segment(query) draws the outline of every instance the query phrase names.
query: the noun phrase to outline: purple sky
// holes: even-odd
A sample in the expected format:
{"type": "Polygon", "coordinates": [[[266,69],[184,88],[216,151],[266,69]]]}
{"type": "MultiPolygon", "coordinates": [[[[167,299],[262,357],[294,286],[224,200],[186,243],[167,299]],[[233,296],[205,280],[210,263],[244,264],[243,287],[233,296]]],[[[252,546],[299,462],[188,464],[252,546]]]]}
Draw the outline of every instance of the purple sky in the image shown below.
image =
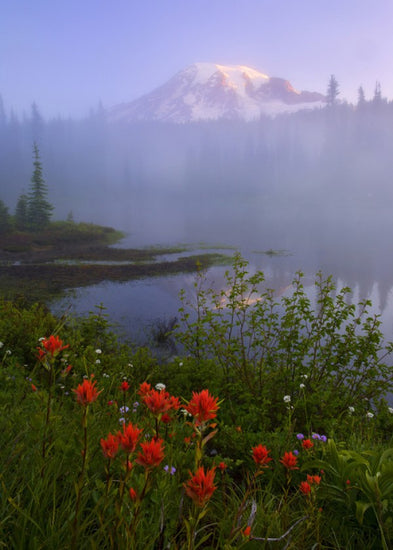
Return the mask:
{"type": "Polygon", "coordinates": [[[29,113],[31,102],[36,101],[43,116],[83,116],[101,100],[105,107],[134,99],[162,84],[178,71],[197,61],[248,65],[269,75],[287,78],[295,88],[325,93],[330,74],[335,74],[340,85],[341,97],[355,102],[359,85],[363,85],[367,97],[372,97],[377,79],[381,83],[383,95],[393,100],[393,0],[243,0],[1,0],[0,21],[0,91],[7,110],[13,108],[18,114],[29,113]]]}

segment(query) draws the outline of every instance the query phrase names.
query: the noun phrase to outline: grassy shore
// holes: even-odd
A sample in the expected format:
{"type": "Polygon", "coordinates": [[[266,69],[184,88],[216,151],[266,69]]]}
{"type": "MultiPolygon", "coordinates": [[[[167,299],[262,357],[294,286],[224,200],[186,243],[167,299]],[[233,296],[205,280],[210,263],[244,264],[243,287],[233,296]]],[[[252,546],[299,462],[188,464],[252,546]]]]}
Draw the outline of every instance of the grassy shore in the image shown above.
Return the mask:
{"type": "Polygon", "coordinates": [[[30,301],[49,299],[59,295],[66,289],[91,285],[105,280],[116,281],[124,281],[146,277],[196,271],[198,265],[204,268],[224,260],[222,255],[207,253],[180,258],[173,261],[159,259],[165,255],[183,252],[187,248],[168,248],[124,249],[111,246],[124,237],[123,233],[112,228],[83,223],[55,222],[48,229],[38,233],[17,232],[3,236],[0,246],[0,294],[8,300],[23,294],[30,301]]]}

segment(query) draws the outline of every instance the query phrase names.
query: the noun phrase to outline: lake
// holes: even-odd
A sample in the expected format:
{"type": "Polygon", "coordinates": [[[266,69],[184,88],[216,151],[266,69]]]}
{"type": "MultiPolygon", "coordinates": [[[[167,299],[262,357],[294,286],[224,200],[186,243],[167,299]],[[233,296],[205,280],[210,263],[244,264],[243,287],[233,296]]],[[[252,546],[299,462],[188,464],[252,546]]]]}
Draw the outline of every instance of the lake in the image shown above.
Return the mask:
{"type": "MultiPolygon", "coordinates": [[[[250,270],[264,270],[268,287],[276,289],[278,295],[290,291],[290,284],[296,271],[301,270],[305,275],[304,283],[311,293],[315,274],[320,270],[326,275],[332,275],[338,287],[349,286],[353,291],[354,302],[367,298],[373,301],[372,313],[381,314],[382,328],[387,340],[393,340],[393,222],[389,205],[382,205],[373,209],[343,209],[338,202],[336,209],[312,209],[297,207],[292,209],[290,204],[283,203],[272,208],[260,198],[254,202],[241,197],[237,200],[213,200],[187,207],[172,200],[166,203],[163,197],[149,198],[148,202],[129,201],[128,216],[107,212],[105,222],[130,233],[118,246],[131,247],[158,245],[168,246],[183,243],[193,244],[196,251],[201,242],[215,250],[231,245],[232,250],[218,250],[230,254],[237,250],[250,261],[250,270]],[[263,252],[272,249],[282,252],[276,255],[268,255],[263,252]]],[[[93,311],[95,305],[103,304],[110,319],[119,324],[120,330],[137,342],[149,341],[152,325],[157,319],[167,320],[177,315],[180,306],[179,291],[183,289],[192,294],[193,274],[173,276],[158,277],[124,283],[107,282],[75,290],[66,297],[52,305],[53,312],[62,313],[68,306],[77,314],[93,311]]],[[[208,269],[207,276],[216,289],[224,284],[225,266],[208,269]]]]}

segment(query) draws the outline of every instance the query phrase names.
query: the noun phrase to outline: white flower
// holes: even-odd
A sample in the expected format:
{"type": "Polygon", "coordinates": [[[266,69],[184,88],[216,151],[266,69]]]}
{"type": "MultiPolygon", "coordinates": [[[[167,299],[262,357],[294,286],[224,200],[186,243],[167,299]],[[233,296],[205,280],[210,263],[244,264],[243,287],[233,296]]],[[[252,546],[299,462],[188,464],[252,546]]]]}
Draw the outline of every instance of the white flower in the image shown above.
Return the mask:
{"type": "Polygon", "coordinates": [[[2,342],[0,342],[0,350],[4,345],[4,343],[2,342]]]}
{"type": "Polygon", "coordinates": [[[179,362],[179,366],[182,367],[183,366],[183,362],[179,362]]]}
{"type": "Polygon", "coordinates": [[[303,377],[301,378],[308,379],[308,375],[306,374],[304,374],[300,376],[303,377]]]}
{"type": "Polygon", "coordinates": [[[37,340],[40,342],[41,342],[46,339],[45,338],[45,337],[41,337],[37,340]]]}
{"type": "Polygon", "coordinates": [[[354,411],[355,413],[355,408],[353,406],[349,406],[348,409],[348,410],[351,415],[354,411]]]}
{"type": "Polygon", "coordinates": [[[162,391],[165,390],[166,386],[166,385],[162,383],[158,383],[155,385],[155,389],[158,391],[162,391]]]}
{"type": "Polygon", "coordinates": [[[286,403],[290,403],[291,401],[291,396],[289,395],[285,395],[283,398],[284,402],[286,403]]]}
{"type": "Polygon", "coordinates": [[[305,384],[301,383],[299,386],[300,389],[304,389],[305,388],[305,384]]]}
{"type": "Polygon", "coordinates": [[[393,414],[393,407],[388,407],[388,412],[391,414],[393,414]]]}
{"type": "Polygon", "coordinates": [[[100,349],[96,349],[95,352],[97,354],[101,354],[102,352],[102,350],[100,349]]]}
{"type": "Polygon", "coordinates": [[[133,364],[132,363],[128,363],[128,366],[131,368],[133,368],[133,364]]]}
{"type": "Polygon", "coordinates": [[[100,359],[96,359],[95,363],[98,364],[102,363],[101,362],[100,359]]]}
{"type": "Polygon", "coordinates": [[[366,415],[366,417],[371,419],[372,417],[373,419],[374,415],[372,412],[367,412],[366,415]]]}
{"type": "Polygon", "coordinates": [[[6,352],[6,354],[11,355],[12,351],[11,353],[11,350],[8,349],[6,352]]]}

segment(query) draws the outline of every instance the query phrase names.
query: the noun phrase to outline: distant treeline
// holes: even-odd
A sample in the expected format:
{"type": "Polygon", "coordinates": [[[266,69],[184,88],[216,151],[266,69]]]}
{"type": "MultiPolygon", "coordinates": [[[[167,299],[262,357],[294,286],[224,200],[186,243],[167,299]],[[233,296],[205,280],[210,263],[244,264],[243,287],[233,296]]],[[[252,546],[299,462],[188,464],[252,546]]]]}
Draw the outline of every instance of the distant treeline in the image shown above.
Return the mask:
{"type": "Polygon", "coordinates": [[[357,105],[337,101],[338,85],[335,80],[329,83],[331,95],[326,107],[247,122],[225,120],[178,125],[158,122],[134,123],[111,123],[107,119],[105,110],[100,105],[82,120],[59,118],[44,120],[37,105],[33,104],[29,115],[19,119],[13,112],[8,113],[0,100],[0,176],[1,198],[11,209],[15,208],[19,197],[28,190],[31,177],[32,145],[35,141],[40,149],[49,201],[56,206],[55,217],[64,219],[71,209],[78,218],[88,219],[91,213],[122,203],[122,197],[153,193],[158,189],[165,189],[167,196],[203,198],[207,193],[213,200],[229,193],[259,192],[269,200],[305,200],[311,204],[328,204],[332,197],[345,203],[383,205],[393,197],[392,175],[393,171],[393,102],[383,98],[378,83],[372,99],[367,100],[361,87],[357,105]]]}

